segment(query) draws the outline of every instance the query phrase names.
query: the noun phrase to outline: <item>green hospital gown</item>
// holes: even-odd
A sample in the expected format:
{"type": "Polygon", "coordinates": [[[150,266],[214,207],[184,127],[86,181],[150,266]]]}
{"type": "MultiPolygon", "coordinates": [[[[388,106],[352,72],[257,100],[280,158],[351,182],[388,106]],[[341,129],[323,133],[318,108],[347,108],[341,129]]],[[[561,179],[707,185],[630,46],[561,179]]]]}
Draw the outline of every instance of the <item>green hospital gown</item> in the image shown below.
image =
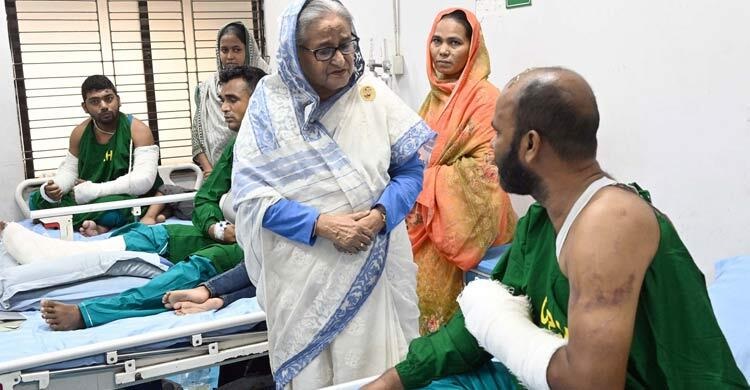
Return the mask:
{"type": "MultiPolygon", "coordinates": [[[[92,120],[84,130],[79,143],[78,166],[78,178],[96,183],[109,182],[129,173],[132,116],[119,113],[115,133],[105,145],[97,142],[92,120]]],[[[84,220],[94,220],[97,224],[109,227],[121,226],[133,220],[129,209],[86,213],[73,215],[73,228],[78,229],[84,220]]],[[[39,194],[39,190],[31,194],[29,201],[30,207],[33,210],[72,206],[76,205],[72,191],[64,195],[59,203],[49,203],[39,194]]],[[[127,194],[116,194],[102,197],[94,200],[90,203],[97,203],[121,200],[132,199],[137,197],[127,194]]],[[[158,174],[151,190],[143,196],[152,196],[163,183],[158,174]]]]}
{"type": "Polygon", "coordinates": [[[220,244],[208,237],[208,227],[212,224],[224,219],[219,204],[221,196],[230,191],[233,154],[233,141],[226,148],[213,170],[196,195],[193,216],[193,226],[176,224],[149,226],[137,223],[128,225],[112,233],[113,236],[123,235],[127,250],[158,253],[177,264],[164,273],[156,277],[141,287],[130,289],[116,296],[86,300],[78,305],[86,327],[101,325],[118,319],[151,315],[166,311],[161,301],[164,294],[172,290],[193,288],[213,277],[232,268],[244,260],[244,253],[238,244],[220,244]]]}
{"type": "MultiPolygon", "coordinates": [[[[230,141],[208,177],[204,182],[195,196],[195,206],[192,217],[192,225],[171,224],[148,226],[140,224],[133,224],[127,225],[113,232],[111,236],[123,236],[126,244],[126,250],[157,253],[174,263],[185,260],[197,250],[217,243],[207,235],[210,226],[224,219],[223,212],[219,206],[219,202],[222,196],[230,191],[234,141],[230,141]]],[[[220,273],[230,269],[240,261],[233,258],[219,258],[211,260],[220,273]]]]}
{"type": "MultiPolygon", "coordinates": [[[[626,376],[626,389],[709,389],[748,388],[747,382],[737,366],[715,318],[707,292],[704,278],[668,218],[654,208],[660,230],[660,245],[646,273],[640,294],[626,376]]],[[[532,308],[532,320],[537,326],[551,330],[565,337],[568,333],[567,307],[569,295],[569,282],[559,268],[555,253],[555,230],[544,208],[535,203],[519,222],[511,249],[503,256],[493,272],[492,278],[503,282],[516,293],[529,296],[532,308]]],[[[432,379],[470,372],[486,365],[491,356],[481,348],[465,328],[463,315],[459,311],[447,325],[435,333],[412,341],[406,359],[395,366],[406,388],[426,386],[432,379]]],[[[640,195],[650,203],[649,193],[641,190],[640,195]]]]}

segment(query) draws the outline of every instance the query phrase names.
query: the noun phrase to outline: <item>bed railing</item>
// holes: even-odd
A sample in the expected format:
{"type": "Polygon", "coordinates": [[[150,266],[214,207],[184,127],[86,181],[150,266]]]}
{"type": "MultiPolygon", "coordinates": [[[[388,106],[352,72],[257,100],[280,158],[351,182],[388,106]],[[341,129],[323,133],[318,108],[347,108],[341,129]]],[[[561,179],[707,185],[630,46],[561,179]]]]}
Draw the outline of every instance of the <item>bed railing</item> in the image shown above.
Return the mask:
{"type": "MultiPolygon", "coordinates": [[[[81,205],[40,210],[30,210],[25,195],[28,189],[40,186],[50,178],[34,178],[22,181],[16,188],[15,195],[15,200],[25,218],[38,219],[47,224],[56,224],[60,227],[61,239],[72,240],[73,236],[72,221],[72,215],[83,213],[130,208],[132,209],[132,213],[137,220],[140,215],[140,207],[156,204],[174,203],[193,200],[196,192],[159,196],[81,205]]],[[[193,172],[196,176],[194,187],[195,190],[199,189],[203,180],[203,173],[195,163],[180,164],[159,166],[159,174],[166,184],[174,184],[170,176],[175,172],[188,170],[193,172]]]]}
{"type": "Polygon", "coordinates": [[[106,354],[108,364],[117,363],[117,352],[126,349],[184,337],[192,337],[194,346],[201,343],[201,335],[209,332],[254,324],[265,321],[266,317],[264,311],[259,311],[228,318],[215,320],[142,334],[127,337],[109,341],[100,342],[92,344],[28,357],[0,363],[0,374],[4,374],[19,371],[99,354],[106,354]]]}

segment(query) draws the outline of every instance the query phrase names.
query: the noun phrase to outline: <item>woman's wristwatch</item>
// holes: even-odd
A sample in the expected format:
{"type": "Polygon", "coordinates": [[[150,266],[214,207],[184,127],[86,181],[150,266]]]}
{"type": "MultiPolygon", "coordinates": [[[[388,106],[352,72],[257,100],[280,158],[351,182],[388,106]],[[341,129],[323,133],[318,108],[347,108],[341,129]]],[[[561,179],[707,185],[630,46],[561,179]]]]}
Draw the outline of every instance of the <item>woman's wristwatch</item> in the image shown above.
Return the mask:
{"type": "Polygon", "coordinates": [[[386,225],[386,211],[385,207],[381,204],[377,204],[373,209],[375,209],[379,211],[381,213],[382,219],[383,224],[386,225]]]}

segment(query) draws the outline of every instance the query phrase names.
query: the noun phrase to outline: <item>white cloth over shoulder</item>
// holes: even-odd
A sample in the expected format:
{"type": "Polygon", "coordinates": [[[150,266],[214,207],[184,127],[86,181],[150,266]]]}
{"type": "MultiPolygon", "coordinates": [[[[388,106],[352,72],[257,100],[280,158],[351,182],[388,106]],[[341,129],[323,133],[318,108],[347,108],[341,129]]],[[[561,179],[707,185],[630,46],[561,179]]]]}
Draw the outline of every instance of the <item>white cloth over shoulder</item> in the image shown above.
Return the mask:
{"type": "Polygon", "coordinates": [[[211,165],[215,165],[228,143],[235,138],[237,133],[227,127],[221,108],[221,103],[219,97],[219,72],[217,71],[208,79],[200,83],[197,89],[197,96],[199,103],[194,120],[193,133],[193,143],[198,142],[200,145],[194,145],[193,150],[194,157],[201,152],[205,153],[206,157],[211,165]]]}
{"type": "Polygon", "coordinates": [[[237,133],[227,127],[221,107],[219,79],[220,71],[224,69],[220,57],[220,44],[222,32],[230,25],[241,27],[244,34],[242,40],[246,42],[244,64],[261,70],[268,74],[268,66],[262,56],[253,35],[241,21],[234,21],[225,25],[218,31],[216,41],[216,61],[218,70],[207,79],[200,83],[196,91],[196,97],[197,105],[192,128],[193,158],[203,151],[211,166],[215,165],[229,142],[234,139],[237,133]]]}
{"type": "Polygon", "coordinates": [[[418,336],[418,313],[416,291],[416,270],[406,229],[403,222],[389,233],[377,236],[369,252],[351,255],[337,251],[330,240],[318,238],[313,247],[296,243],[263,228],[263,217],[267,209],[282,198],[313,207],[322,213],[348,213],[371,209],[389,182],[388,168],[412,157],[433,134],[420,118],[378,79],[362,74],[364,67],[360,52],[355,54],[355,74],[348,86],[325,102],[320,102],[299,68],[294,37],[297,15],[304,1],[296,0],[283,15],[279,54],[279,72],[261,79],[252,98],[235,144],[232,185],[238,243],[244,248],[249,277],[257,288],[258,301],[266,312],[269,331],[269,355],[277,387],[316,388],[378,374],[402,359],[412,338],[418,336]]]}

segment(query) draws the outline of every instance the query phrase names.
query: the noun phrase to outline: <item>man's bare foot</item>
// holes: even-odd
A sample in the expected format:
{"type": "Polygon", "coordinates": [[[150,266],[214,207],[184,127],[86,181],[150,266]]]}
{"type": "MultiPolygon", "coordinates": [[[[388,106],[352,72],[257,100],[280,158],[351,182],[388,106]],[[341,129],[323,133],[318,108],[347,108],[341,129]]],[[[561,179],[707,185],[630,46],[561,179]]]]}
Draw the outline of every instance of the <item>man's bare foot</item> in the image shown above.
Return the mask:
{"type": "Polygon", "coordinates": [[[140,218],[139,222],[146,225],[153,225],[157,223],[157,219],[154,218],[150,216],[142,216],[144,217],[140,218]]]}
{"type": "Polygon", "coordinates": [[[158,216],[157,214],[156,221],[158,223],[162,223],[166,221],[167,217],[163,214],[159,214],[158,216]]]}
{"type": "Polygon", "coordinates": [[[202,304],[210,298],[210,292],[205,286],[201,285],[192,289],[168,291],[163,297],[162,300],[166,309],[173,309],[174,305],[179,302],[189,302],[197,304],[202,304]]]}
{"type": "Polygon", "coordinates": [[[192,314],[212,310],[217,310],[223,307],[223,300],[220,298],[210,298],[203,303],[197,303],[186,301],[176,302],[174,305],[175,314],[180,315],[192,314]]]}
{"type": "Polygon", "coordinates": [[[110,228],[103,226],[97,225],[93,220],[87,220],[82,223],[80,229],[79,227],[79,232],[84,236],[90,237],[94,236],[108,232],[110,228]]]}
{"type": "Polygon", "coordinates": [[[42,300],[41,303],[41,314],[45,321],[53,330],[58,331],[82,329],[85,327],[80,311],[77,305],[71,304],[66,304],[54,301],[42,300]]]}

